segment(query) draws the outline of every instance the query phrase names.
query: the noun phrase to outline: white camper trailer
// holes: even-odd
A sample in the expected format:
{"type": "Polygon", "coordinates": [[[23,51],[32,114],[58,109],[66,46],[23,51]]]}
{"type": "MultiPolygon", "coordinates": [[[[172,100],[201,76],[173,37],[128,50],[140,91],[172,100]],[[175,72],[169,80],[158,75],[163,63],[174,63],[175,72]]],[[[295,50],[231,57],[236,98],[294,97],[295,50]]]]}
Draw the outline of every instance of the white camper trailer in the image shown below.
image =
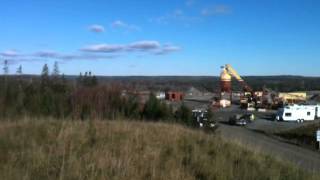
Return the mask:
{"type": "Polygon", "coordinates": [[[320,117],[320,105],[315,105],[316,119],[319,119],[320,117]]]}
{"type": "Polygon", "coordinates": [[[315,120],[318,116],[319,118],[318,106],[304,105],[295,105],[291,106],[287,106],[279,110],[276,117],[276,120],[281,121],[279,120],[288,121],[294,121],[298,122],[311,121],[315,120]]]}

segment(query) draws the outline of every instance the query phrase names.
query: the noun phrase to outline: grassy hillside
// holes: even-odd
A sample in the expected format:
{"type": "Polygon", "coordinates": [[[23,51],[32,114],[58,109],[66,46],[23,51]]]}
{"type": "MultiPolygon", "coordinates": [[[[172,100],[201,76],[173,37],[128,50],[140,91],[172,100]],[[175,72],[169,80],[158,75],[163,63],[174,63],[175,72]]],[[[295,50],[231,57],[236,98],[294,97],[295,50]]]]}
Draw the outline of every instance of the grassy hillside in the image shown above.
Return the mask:
{"type": "Polygon", "coordinates": [[[216,134],[206,134],[202,132],[185,128],[181,126],[157,123],[127,122],[128,121],[106,122],[97,121],[89,122],[47,121],[33,121],[29,120],[18,122],[0,122],[0,179],[130,179],[172,179],[176,180],[183,179],[287,179],[317,179],[289,165],[272,158],[246,149],[237,145],[225,142],[216,134]]]}
{"type": "Polygon", "coordinates": [[[307,147],[311,149],[317,149],[318,147],[318,143],[316,140],[316,133],[319,128],[320,130],[320,124],[312,124],[308,125],[297,128],[282,132],[275,134],[282,137],[288,140],[293,143],[307,147]]]}

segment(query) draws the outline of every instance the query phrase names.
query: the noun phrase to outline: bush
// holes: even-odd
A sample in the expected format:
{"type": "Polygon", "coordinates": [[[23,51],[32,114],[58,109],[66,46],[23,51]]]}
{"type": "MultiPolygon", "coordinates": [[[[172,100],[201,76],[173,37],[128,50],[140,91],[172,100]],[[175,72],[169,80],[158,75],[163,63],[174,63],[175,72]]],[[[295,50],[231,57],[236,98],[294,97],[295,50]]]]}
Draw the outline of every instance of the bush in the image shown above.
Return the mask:
{"type": "Polygon", "coordinates": [[[172,113],[168,107],[165,103],[158,100],[154,94],[150,94],[150,96],[148,100],[144,106],[143,112],[143,115],[142,115],[144,119],[156,120],[160,120],[171,119],[171,115],[172,113]]]}
{"type": "Polygon", "coordinates": [[[175,114],[175,118],[177,122],[184,124],[188,126],[193,127],[195,126],[195,121],[193,120],[192,111],[187,107],[183,104],[182,104],[176,112],[175,114]]]}

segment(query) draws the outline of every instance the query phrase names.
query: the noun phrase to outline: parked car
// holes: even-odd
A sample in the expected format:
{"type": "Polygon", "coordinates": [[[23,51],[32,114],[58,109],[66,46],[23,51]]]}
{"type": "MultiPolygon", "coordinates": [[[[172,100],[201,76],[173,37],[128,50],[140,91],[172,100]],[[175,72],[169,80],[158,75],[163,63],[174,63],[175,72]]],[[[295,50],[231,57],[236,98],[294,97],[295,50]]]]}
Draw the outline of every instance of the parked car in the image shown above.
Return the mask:
{"type": "Polygon", "coordinates": [[[229,124],[232,125],[244,126],[248,124],[249,123],[250,123],[255,120],[255,118],[254,114],[237,114],[235,115],[230,117],[229,120],[229,124]]]}

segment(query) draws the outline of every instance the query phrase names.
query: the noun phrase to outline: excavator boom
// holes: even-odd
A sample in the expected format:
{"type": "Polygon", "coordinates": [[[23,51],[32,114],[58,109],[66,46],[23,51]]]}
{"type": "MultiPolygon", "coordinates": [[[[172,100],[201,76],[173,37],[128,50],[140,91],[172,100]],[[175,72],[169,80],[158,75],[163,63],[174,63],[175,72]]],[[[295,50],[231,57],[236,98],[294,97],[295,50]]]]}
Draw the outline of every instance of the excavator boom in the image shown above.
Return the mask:
{"type": "Polygon", "coordinates": [[[237,72],[235,71],[230,64],[226,64],[225,67],[226,71],[238,81],[240,82],[240,83],[243,87],[245,91],[249,92],[253,92],[252,88],[246,83],[245,82],[237,72]]]}

